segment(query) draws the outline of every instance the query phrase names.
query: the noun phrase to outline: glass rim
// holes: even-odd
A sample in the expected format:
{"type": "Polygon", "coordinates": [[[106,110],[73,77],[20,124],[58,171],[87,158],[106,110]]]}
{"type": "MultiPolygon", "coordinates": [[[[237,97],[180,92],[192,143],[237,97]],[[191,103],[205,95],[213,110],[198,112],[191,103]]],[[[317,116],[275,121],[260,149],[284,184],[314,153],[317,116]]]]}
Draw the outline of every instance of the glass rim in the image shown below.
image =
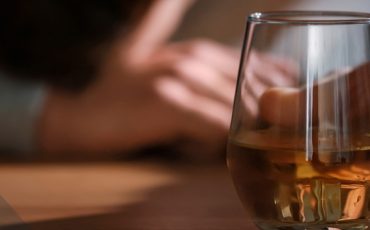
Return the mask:
{"type": "Polygon", "coordinates": [[[317,24],[370,24],[370,13],[359,12],[341,11],[267,11],[265,12],[255,12],[249,15],[248,20],[250,22],[272,24],[300,24],[304,25],[317,24]]]}

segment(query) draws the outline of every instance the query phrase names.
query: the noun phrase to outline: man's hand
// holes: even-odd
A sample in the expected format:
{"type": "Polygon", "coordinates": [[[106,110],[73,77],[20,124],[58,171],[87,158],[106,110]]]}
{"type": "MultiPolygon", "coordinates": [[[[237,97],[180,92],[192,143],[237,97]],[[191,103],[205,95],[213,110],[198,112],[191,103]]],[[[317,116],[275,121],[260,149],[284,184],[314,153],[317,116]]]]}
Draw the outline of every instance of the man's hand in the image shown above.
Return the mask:
{"type": "Polygon", "coordinates": [[[211,41],[199,40],[172,44],[167,42],[188,4],[187,1],[172,1],[163,0],[155,2],[150,11],[130,34],[118,37],[101,65],[98,80],[78,95],[62,91],[50,90],[43,116],[40,122],[40,147],[45,152],[64,156],[68,153],[89,153],[89,158],[94,154],[99,157],[105,157],[120,151],[129,150],[151,144],[170,141],[180,137],[190,138],[212,152],[224,144],[229,124],[239,57],[238,53],[229,48],[211,41]]]}

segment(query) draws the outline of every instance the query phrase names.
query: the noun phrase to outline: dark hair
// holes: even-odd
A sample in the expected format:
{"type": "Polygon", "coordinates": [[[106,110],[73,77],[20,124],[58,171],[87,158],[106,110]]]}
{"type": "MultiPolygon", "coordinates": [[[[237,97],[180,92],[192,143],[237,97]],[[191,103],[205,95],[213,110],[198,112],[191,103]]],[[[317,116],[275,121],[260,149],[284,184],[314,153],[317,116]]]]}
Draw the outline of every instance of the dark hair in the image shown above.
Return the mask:
{"type": "Polygon", "coordinates": [[[71,89],[81,88],[87,84],[94,78],[97,65],[99,61],[92,54],[99,45],[106,43],[115,36],[115,31],[127,28],[137,15],[146,9],[151,0],[11,0],[0,2],[0,72],[4,72],[17,77],[29,79],[39,79],[55,86],[71,89]]]}

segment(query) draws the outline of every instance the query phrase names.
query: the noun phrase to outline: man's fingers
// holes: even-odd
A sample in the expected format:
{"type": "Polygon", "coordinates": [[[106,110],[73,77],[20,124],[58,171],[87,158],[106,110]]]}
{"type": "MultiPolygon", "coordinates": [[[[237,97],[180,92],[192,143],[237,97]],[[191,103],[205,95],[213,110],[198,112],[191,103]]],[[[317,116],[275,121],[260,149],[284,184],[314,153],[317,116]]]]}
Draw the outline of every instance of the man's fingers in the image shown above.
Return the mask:
{"type": "Polygon", "coordinates": [[[175,64],[174,67],[175,75],[179,77],[183,82],[186,85],[195,93],[217,100],[231,106],[233,102],[236,81],[231,81],[222,73],[218,69],[213,66],[203,64],[197,59],[185,59],[185,60],[175,64]]]}
{"type": "Polygon", "coordinates": [[[228,128],[231,115],[231,107],[210,98],[196,94],[180,81],[171,77],[163,77],[157,80],[156,87],[161,96],[167,100],[167,101],[183,111],[181,113],[184,117],[184,121],[178,120],[184,126],[183,129],[187,130],[187,134],[193,135],[200,139],[207,139],[211,136],[216,134],[214,130],[218,130],[218,134],[225,132],[228,128]]]}
{"type": "Polygon", "coordinates": [[[138,24],[135,30],[131,32],[127,40],[126,47],[122,51],[129,57],[132,62],[139,62],[149,57],[153,52],[157,48],[165,43],[176,29],[187,9],[194,0],[155,0],[149,11],[138,24]]]}
{"type": "MultiPolygon", "coordinates": [[[[214,62],[202,52],[212,51],[213,50],[208,48],[197,54],[190,54],[179,49],[171,45],[171,46],[161,52],[156,54],[158,58],[157,60],[153,60],[152,68],[148,71],[153,72],[165,72],[167,75],[180,80],[185,85],[196,94],[203,95],[214,99],[229,105],[233,104],[236,81],[236,68],[237,58],[234,62],[230,61],[229,57],[225,58],[220,58],[228,61],[228,67],[223,69],[219,67],[224,63],[218,59],[220,63],[214,62]],[[234,75],[232,77],[225,73],[227,68],[230,75],[234,75]],[[228,68],[235,65],[235,68],[228,68]]],[[[218,56],[229,56],[225,52],[217,51],[218,56]]],[[[195,49],[202,49],[200,47],[195,49]]]]}
{"type": "Polygon", "coordinates": [[[287,94],[284,88],[278,89],[277,87],[291,87],[295,86],[298,72],[294,65],[291,62],[281,58],[275,57],[257,52],[252,52],[248,59],[248,63],[245,72],[245,79],[242,91],[242,96],[246,110],[252,115],[257,116],[259,111],[263,119],[274,124],[287,126],[296,124],[296,118],[290,118],[293,114],[288,110],[287,110],[278,106],[293,106],[293,111],[295,108],[295,98],[291,98],[290,96],[297,96],[293,94],[287,94]],[[259,109],[257,108],[257,103],[259,103],[259,109]],[[284,103],[291,103],[287,105],[284,103]],[[271,87],[275,87],[272,90],[271,87]]]}
{"type": "Polygon", "coordinates": [[[259,101],[259,105],[260,115],[263,119],[271,124],[288,127],[294,127],[298,125],[303,122],[302,118],[305,111],[304,103],[301,103],[303,99],[303,91],[298,88],[271,88],[266,90],[259,101]]]}
{"type": "Polygon", "coordinates": [[[226,76],[230,78],[234,81],[236,80],[239,62],[239,52],[231,48],[213,41],[203,39],[199,39],[190,42],[175,44],[172,45],[172,48],[177,51],[179,51],[191,57],[198,59],[203,64],[212,66],[226,76]]]}
{"type": "Polygon", "coordinates": [[[255,52],[253,52],[249,58],[247,67],[247,71],[251,73],[256,76],[259,76],[259,80],[264,82],[267,86],[274,86],[276,87],[281,86],[290,87],[295,86],[297,80],[298,72],[298,68],[290,61],[286,59],[279,58],[255,52]]]}
{"type": "Polygon", "coordinates": [[[299,68],[298,63],[290,58],[286,57],[276,56],[268,54],[254,52],[254,53],[262,63],[272,63],[284,73],[285,75],[290,76],[297,76],[299,73],[299,68]]]}

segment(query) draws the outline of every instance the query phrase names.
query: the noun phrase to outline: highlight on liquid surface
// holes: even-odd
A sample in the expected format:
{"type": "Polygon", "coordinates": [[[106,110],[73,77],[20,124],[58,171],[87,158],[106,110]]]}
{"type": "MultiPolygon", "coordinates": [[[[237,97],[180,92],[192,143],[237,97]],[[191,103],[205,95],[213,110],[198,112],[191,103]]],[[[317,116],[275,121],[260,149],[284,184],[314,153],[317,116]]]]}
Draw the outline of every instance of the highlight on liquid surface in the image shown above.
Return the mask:
{"type": "Polygon", "coordinates": [[[228,165],[241,201],[259,227],[263,229],[320,229],[329,226],[342,229],[363,229],[367,228],[370,211],[370,193],[369,189],[370,175],[370,150],[359,150],[344,152],[314,152],[311,160],[307,161],[304,151],[294,150],[281,150],[274,148],[258,148],[230,140],[228,146],[228,165]]]}

